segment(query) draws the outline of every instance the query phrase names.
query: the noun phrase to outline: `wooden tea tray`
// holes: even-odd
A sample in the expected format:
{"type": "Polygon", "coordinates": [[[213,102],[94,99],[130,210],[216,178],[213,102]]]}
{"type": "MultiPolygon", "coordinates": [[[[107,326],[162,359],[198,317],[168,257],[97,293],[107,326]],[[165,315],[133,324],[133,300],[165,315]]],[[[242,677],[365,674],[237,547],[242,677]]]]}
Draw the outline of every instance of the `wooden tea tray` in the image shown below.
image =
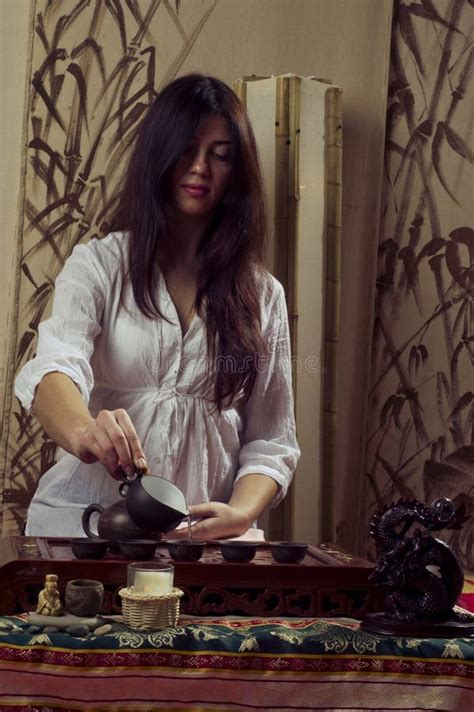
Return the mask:
{"type": "MultiPolygon", "coordinates": [[[[263,616],[289,615],[298,616],[324,616],[343,615],[362,618],[366,613],[381,609],[375,590],[368,579],[374,564],[354,555],[335,544],[321,544],[309,547],[304,560],[299,564],[281,564],[273,561],[268,542],[259,543],[255,558],[250,563],[228,563],[222,557],[217,543],[209,542],[202,558],[197,562],[172,562],[164,542],[158,544],[155,556],[156,561],[173,563],[175,570],[175,585],[184,590],[186,595],[182,601],[181,612],[193,615],[220,615],[233,614],[263,616]]],[[[127,561],[122,555],[109,553],[101,560],[81,560],[74,558],[68,538],[9,537],[0,541],[0,614],[10,614],[34,608],[38,591],[42,588],[47,572],[59,575],[59,590],[63,593],[68,580],[79,578],[90,578],[102,581],[106,589],[105,611],[120,611],[120,600],[116,592],[126,584],[127,561]]]]}

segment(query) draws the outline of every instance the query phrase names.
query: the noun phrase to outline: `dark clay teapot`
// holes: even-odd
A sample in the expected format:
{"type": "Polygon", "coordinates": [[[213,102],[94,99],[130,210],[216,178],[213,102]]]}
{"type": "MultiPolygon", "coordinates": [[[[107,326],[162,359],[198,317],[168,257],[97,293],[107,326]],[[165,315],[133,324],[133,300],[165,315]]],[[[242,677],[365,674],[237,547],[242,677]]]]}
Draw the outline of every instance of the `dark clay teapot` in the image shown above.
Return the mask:
{"type": "Polygon", "coordinates": [[[98,526],[98,537],[112,540],[137,539],[150,538],[150,534],[158,539],[161,533],[175,528],[189,514],[184,497],[180,490],[172,483],[161,477],[149,474],[135,473],[131,478],[122,472],[123,481],[118,490],[124,499],[116,502],[105,510],[100,504],[90,504],[83,513],[82,522],[85,533],[90,537],[97,536],[90,531],[90,517],[93,512],[99,512],[98,526]]]}
{"type": "MultiPolygon", "coordinates": [[[[128,513],[125,504],[125,500],[121,499],[116,502],[107,508],[97,504],[90,504],[84,511],[82,517],[82,525],[84,530],[88,537],[107,539],[111,541],[151,538],[150,532],[147,532],[137,526],[128,513]],[[98,534],[94,534],[91,530],[90,525],[90,518],[93,513],[99,513],[99,518],[97,524],[97,528],[98,534]]],[[[159,540],[160,536],[159,534],[155,537],[159,540]]]]}

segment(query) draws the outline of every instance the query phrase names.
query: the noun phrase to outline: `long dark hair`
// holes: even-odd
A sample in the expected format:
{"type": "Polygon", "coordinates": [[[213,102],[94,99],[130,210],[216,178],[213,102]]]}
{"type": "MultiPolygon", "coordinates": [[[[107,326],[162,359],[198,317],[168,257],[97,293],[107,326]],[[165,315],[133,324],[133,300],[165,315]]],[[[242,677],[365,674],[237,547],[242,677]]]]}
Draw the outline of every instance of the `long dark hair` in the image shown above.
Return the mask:
{"type": "Polygon", "coordinates": [[[266,221],[264,192],[255,139],[245,108],[230,88],[218,79],[198,74],[189,74],[173,81],[160,92],[141,124],[115,212],[111,221],[112,229],[130,231],[129,270],[135,300],[142,313],[151,318],[162,317],[156,298],[159,274],[157,262],[158,247],[166,246],[170,249],[166,210],[169,200],[170,178],[173,169],[203,120],[210,115],[220,115],[228,120],[231,133],[231,171],[229,187],[199,248],[201,264],[195,308],[205,307],[208,351],[210,360],[210,383],[213,388],[213,399],[220,411],[236,399],[245,402],[252,390],[256,377],[259,359],[265,349],[262,342],[259,304],[262,290],[266,289],[263,262],[266,221]]]}

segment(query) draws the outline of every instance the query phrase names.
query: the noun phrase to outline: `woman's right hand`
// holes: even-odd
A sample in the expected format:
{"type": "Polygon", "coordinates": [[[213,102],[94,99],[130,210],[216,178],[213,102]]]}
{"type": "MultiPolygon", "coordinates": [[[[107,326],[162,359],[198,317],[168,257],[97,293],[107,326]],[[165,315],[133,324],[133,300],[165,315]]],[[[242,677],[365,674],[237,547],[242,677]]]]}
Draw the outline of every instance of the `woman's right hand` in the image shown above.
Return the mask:
{"type": "Polygon", "coordinates": [[[146,459],[140,441],[130,417],[125,409],[101,410],[95,418],[91,417],[72,435],[72,453],[83,462],[90,464],[97,461],[101,462],[114,479],[121,480],[121,469],[130,476],[138,469],[147,469],[146,459]]]}

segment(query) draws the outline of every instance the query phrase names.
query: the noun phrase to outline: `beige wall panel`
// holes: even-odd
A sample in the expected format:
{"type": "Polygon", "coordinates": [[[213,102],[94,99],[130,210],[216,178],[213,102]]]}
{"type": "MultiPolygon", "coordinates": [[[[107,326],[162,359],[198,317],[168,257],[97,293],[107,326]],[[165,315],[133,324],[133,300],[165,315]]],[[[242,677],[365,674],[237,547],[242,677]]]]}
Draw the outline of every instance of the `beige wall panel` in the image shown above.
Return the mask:
{"type": "Polygon", "coordinates": [[[302,79],[298,123],[300,129],[297,165],[297,185],[293,186],[299,198],[296,203],[295,308],[297,316],[296,355],[296,415],[297,429],[302,455],[297,469],[304,477],[296,477],[293,488],[292,502],[291,534],[293,540],[316,543],[321,540],[322,518],[322,467],[323,389],[324,383],[322,369],[324,337],[326,230],[326,172],[325,159],[326,85],[307,79],[302,79]]]}
{"type": "MultiPolygon", "coordinates": [[[[250,82],[245,85],[247,100],[246,104],[250,114],[250,107],[253,107],[251,119],[256,141],[259,149],[262,173],[266,184],[266,194],[268,215],[273,217],[275,209],[275,197],[273,188],[275,184],[275,131],[268,128],[273,127],[275,119],[276,87],[274,82],[260,81],[262,82],[250,82]]],[[[274,243],[274,227],[271,218],[269,222],[266,250],[267,266],[274,273],[275,250],[274,243]]]]}

